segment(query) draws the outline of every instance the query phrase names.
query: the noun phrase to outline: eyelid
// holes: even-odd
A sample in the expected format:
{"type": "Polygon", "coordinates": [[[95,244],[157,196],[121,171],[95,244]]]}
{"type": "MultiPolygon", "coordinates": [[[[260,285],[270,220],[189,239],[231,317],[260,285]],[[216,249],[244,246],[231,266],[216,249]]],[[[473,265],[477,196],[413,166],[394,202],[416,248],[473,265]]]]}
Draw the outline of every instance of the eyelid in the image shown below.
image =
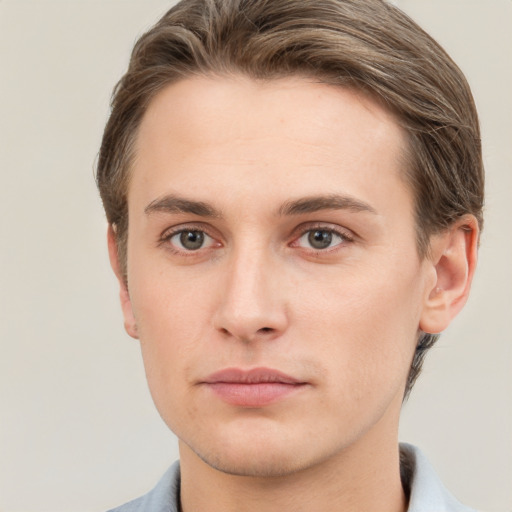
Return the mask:
{"type": "Polygon", "coordinates": [[[200,222],[185,222],[165,228],[161,233],[159,237],[162,240],[167,239],[177,233],[184,231],[199,231],[203,232],[213,238],[218,238],[218,235],[212,233],[212,228],[208,225],[204,223],[200,222]]]}
{"type": "MultiPolygon", "coordinates": [[[[353,242],[357,239],[357,235],[349,229],[339,225],[326,222],[315,221],[303,223],[294,229],[291,236],[292,240],[287,245],[291,247],[295,246],[299,239],[307,233],[316,229],[330,232],[341,237],[344,241],[334,246],[325,249],[303,248],[305,250],[314,253],[323,254],[335,251],[339,248],[353,242]]],[[[218,232],[209,225],[201,222],[187,222],[182,224],[174,225],[163,230],[158,239],[158,245],[168,244],[171,250],[177,253],[191,256],[200,252],[202,248],[195,251],[188,251],[171,245],[169,242],[172,237],[184,231],[200,231],[213,240],[213,247],[222,247],[223,243],[218,232]]],[[[207,250],[212,248],[211,244],[210,246],[203,249],[207,250]]]]}
{"type": "Polygon", "coordinates": [[[323,222],[312,222],[308,223],[302,224],[295,229],[293,235],[293,239],[289,246],[294,247],[298,247],[310,253],[317,254],[327,254],[338,250],[342,247],[354,242],[357,236],[350,230],[341,226],[323,222]],[[308,233],[315,230],[324,231],[332,233],[342,238],[342,242],[330,247],[323,249],[307,248],[298,246],[298,243],[301,238],[308,233]]]}
{"type": "Polygon", "coordinates": [[[158,245],[168,244],[169,248],[175,253],[185,255],[194,255],[198,253],[203,249],[207,250],[215,246],[219,247],[223,244],[219,240],[219,236],[213,233],[211,227],[200,222],[193,222],[191,223],[185,223],[176,225],[165,229],[160,235],[158,239],[158,245]],[[194,251],[179,248],[170,244],[170,240],[176,235],[186,231],[196,231],[204,233],[208,237],[215,242],[207,247],[202,247],[194,251]]]}
{"type": "Polygon", "coordinates": [[[329,223],[323,222],[313,222],[302,224],[295,229],[292,237],[297,238],[313,230],[322,230],[334,233],[350,241],[353,241],[357,238],[353,231],[341,226],[329,223]]]}

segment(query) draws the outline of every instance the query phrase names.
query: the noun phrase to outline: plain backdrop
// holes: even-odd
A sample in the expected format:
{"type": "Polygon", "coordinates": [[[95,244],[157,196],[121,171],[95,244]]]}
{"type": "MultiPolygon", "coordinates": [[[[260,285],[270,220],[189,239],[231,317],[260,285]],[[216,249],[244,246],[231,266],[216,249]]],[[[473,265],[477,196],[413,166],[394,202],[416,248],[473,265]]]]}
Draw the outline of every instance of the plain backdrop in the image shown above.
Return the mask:
{"type": "MultiPolygon", "coordinates": [[[[0,512],[79,512],[104,510],[148,491],[177,455],[177,443],[156,413],[147,389],[137,343],[124,333],[114,277],[109,269],[105,242],[106,224],[93,179],[93,168],[108,110],[110,91],[126,67],[132,44],[172,3],[159,0],[0,0],[0,483],[0,512]]],[[[512,2],[508,0],[402,0],[394,1],[444,45],[465,72],[471,84],[481,115],[487,179],[486,225],[480,252],[480,265],[469,304],[429,355],[423,374],[403,412],[401,439],[421,445],[448,487],[461,501],[488,512],[512,511],[512,206],[512,2]]]]}

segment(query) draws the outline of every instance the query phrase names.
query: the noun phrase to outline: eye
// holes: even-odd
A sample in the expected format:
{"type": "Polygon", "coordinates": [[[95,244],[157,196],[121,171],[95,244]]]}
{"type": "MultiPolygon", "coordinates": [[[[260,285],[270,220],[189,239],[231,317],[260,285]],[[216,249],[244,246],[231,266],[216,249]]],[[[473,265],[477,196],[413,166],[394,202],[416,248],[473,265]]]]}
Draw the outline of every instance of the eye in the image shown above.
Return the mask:
{"type": "Polygon", "coordinates": [[[297,245],[301,247],[308,247],[317,250],[325,250],[342,244],[347,238],[333,230],[327,229],[312,229],[305,232],[297,241],[297,245]]]}
{"type": "Polygon", "coordinates": [[[212,238],[203,231],[198,230],[185,229],[174,233],[167,237],[167,239],[171,244],[171,245],[180,250],[189,251],[196,251],[200,249],[212,246],[214,242],[213,238],[212,238]]]}

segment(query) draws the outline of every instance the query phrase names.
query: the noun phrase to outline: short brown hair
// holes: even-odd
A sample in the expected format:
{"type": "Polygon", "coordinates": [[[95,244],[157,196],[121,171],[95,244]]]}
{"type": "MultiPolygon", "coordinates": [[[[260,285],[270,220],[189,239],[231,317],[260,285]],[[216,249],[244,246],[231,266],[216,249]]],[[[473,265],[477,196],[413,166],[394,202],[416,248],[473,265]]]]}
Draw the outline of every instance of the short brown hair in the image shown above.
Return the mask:
{"type": "MultiPolygon", "coordinates": [[[[251,78],[267,80],[290,76],[305,76],[336,86],[356,88],[367,92],[392,111],[408,135],[407,161],[405,177],[414,195],[418,251],[421,257],[426,256],[431,235],[444,230],[464,214],[473,214],[482,227],[484,178],[478,118],[471,92],[463,74],[442,48],[402,11],[382,0],[182,0],[165,14],[156,25],[140,38],[133,49],[128,70],[114,89],[111,114],[105,129],[97,166],[97,182],[108,221],[115,229],[122,270],[126,279],[126,250],[128,227],[127,193],[135,141],[141,121],[149,103],[158,92],[171,83],[192,76],[242,74],[251,78]]],[[[426,350],[434,344],[438,335],[422,333],[419,338],[407,385],[406,396],[419,374],[426,350]]]]}

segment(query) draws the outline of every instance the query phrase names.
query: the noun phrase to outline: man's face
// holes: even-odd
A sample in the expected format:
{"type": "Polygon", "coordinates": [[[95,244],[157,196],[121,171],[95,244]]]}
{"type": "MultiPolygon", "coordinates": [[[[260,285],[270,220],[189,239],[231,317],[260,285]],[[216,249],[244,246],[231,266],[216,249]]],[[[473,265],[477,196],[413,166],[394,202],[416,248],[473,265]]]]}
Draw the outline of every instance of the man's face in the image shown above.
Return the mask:
{"type": "Polygon", "coordinates": [[[417,256],[412,194],[401,177],[401,156],[406,138],[390,114],[362,94],[295,77],[262,83],[239,78],[194,78],[167,87],[152,102],[141,124],[129,192],[128,285],[130,299],[123,308],[129,333],[139,337],[150,390],[163,419],[181,440],[181,448],[223,471],[251,475],[283,475],[348,453],[357,446],[369,452],[396,435],[398,416],[426,297],[433,285],[432,265],[417,256]]]}

